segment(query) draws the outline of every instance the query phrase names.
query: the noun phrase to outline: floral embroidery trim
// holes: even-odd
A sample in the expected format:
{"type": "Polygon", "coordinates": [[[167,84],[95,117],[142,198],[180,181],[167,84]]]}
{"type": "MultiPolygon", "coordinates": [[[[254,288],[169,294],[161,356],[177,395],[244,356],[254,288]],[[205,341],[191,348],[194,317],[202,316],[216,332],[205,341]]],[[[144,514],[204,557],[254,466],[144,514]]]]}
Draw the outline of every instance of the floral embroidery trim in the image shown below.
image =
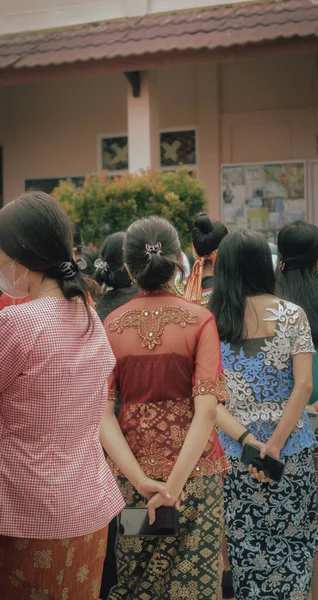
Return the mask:
{"type": "Polygon", "coordinates": [[[219,403],[224,403],[228,398],[228,394],[226,385],[226,381],[224,373],[221,373],[218,379],[214,381],[201,379],[199,379],[197,385],[193,387],[193,397],[200,395],[206,395],[210,394],[215,395],[219,403]]]}
{"type": "Polygon", "coordinates": [[[110,390],[108,393],[108,401],[112,401],[115,402],[118,400],[119,396],[119,392],[116,390],[110,390]]]}
{"type": "Polygon", "coordinates": [[[142,347],[146,347],[150,350],[154,349],[157,345],[161,345],[161,339],[165,326],[171,324],[179,324],[183,329],[187,325],[196,325],[199,321],[199,317],[195,315],[190,311],[177,306],[172,305],[153,310],[129,310],[125,312],[117,318],[112,321],[108,326],[109,331],[121,333],[126,329],[131,327],[137,329],[139,335],[142,339],[142,347]]]}

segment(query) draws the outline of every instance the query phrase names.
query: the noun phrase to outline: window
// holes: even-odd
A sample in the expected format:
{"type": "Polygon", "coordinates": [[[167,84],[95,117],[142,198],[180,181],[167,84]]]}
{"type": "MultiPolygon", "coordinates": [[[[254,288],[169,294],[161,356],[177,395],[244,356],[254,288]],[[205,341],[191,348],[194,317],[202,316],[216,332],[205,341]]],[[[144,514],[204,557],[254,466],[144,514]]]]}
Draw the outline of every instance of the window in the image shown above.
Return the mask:
{"type": "Polygon", "coordinates": [[[128,138],[127,134],[117,134],[115,135],[101,135],[98,139],[99,145],[98,150],[98,154],[100,158],[100,170],[107,170],[109,178],[120,175],[128,171],[128,138]]]}
{"type": "Polygon", "coordinates": [[[175,171],[178,166],[183,165],[187,167],[189,171],[195,173],[197,170],[197,148],[196,131],[193,127],[188,129],[178,129],[170,131],[164,130],[160,133],[160,155],[161,169],[164,171],[175,171]]]}
{"type": "MultiPolygon", "coordinates": [[[[181,165],[187,167],[188,171],[195,176],[197,173],[197,133],[194,127],[171,130],[162,130],[160,133],[160,166],[162,171],[174,171],[181,165]]],[[[108,170],[107,177],[109,178],[116,177],[128,172],[129,168],[128,151],[128,136],[125,132],[121,134],[103,134],[98,136],[98,153],[99,163],[98,167],[99,171],[104,170],[108,170]]]]}

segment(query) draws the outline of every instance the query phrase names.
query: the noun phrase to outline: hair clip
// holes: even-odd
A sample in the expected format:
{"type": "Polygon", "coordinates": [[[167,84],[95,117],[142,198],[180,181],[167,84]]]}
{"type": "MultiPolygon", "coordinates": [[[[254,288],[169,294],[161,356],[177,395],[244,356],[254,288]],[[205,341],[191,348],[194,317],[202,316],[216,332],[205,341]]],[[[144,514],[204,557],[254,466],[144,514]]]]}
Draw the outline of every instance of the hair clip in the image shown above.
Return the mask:
{"type": "Polygon", "coordinates": [[[76,262],[77,265],[79,270],[81,271],[86,269],[88,265],[87,264],[86,260],[84,258],[80,257],[76,262]]]}
{"type": "Polygon", "coordinates": [[[162,246],[161,242],[157,242],[155,245],[145,244],[146,254],[147,259],[150,260],[153,253],[154,254],[163,254],[162,251],[162,246]]]}
{"type": "Polygon", "coordinates": [[[94,265],[96,269],[100,269],[101,274],[102,273],[105,273],[109,271],[109,266],[107,262],[102,260],[102,259],[99,258],[95,260],[94,265]]]}

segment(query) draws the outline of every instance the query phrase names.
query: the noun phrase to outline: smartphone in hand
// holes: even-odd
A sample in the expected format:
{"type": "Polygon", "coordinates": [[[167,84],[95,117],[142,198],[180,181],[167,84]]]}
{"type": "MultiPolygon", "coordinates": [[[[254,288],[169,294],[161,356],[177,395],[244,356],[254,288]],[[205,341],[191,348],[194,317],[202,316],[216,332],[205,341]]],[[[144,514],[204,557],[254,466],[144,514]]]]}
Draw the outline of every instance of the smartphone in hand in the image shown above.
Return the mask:
{"type": "Polygon", "coordinates": [[[259,471],[263,471],[266,477],[270,478],[273,481],[278,482],[282,479],[284,472],[285,468],[285,464],[282,460],[277,459],[270,455],[267,455],[263,458],[260,457],[260,449],[251,444],[247,443],[244,446],[243,451],[241,456],[241,460],[247,467],[251,464],[259,471]]]}
{"type": "Polygon", "coordinates": [[[168,507],[162,506],[156,510],[156,520],[154,524],[150,526],[147,508],[141,507],[128,507],[124,508],[118,517],[118,535],[124,537],[176,537],[178,530],[178,512],[175,507],[168,507]]]}

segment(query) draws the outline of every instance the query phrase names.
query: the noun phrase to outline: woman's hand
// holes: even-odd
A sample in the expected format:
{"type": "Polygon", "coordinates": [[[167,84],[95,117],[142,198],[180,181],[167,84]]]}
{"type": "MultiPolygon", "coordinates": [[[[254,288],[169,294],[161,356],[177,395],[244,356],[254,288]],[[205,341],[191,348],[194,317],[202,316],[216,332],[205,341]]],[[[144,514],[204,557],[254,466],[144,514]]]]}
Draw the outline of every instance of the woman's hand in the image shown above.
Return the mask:
{"type": "MultiPolygon", "coordinates": [[[[262,444],[258,443],[258,447],[259,447],[261,451],[260,456],[263,459],[266,455],[270,455],[279,460],[280,456],[281,448],[272,442],[270,437],[266,444],[262,444]]],[[[252,476],[252,478],[256,479],[264,483],[271,482],[272,480],[270,478],[266,477],[263,471],[259,471],[251,465],[249,465],[248,469],[252,476]]]]}
{"type": "Polygon", "coordinates": [[[161,496],[169,501],[171,497],[165,482],[161,482],[150,478],[149,477],[145,477],[140,484],[138,491],[139,494],[149,500],[155,495],[158,494],[163,495],[161,496]]]}
{"type": "Polygon", "coordinates": [[[306,406],[306,410],[314,412],[317,412],[318,414],[318,401],[316,401],[316,402],[310,405],[308,405],[306,406]]]}
{"type": "MultiPolygon", "coordinates": [[[[266,454],[266,445],[258,440],[250,433],[243,442],[243,447],[247,443],[259,448],[261,458],[264,458],[266,454]]],[[[266,477],[263,471],[259,471],[254,467],[250,463],[248,469],[251,474],[252,478],[260,481],[263,483],[267,483],[271,481],[268,477],[266,477]]]]}
{"type": "Polygon", "coordinates": [[[170,497],[163,496],[159,493],[155,494],[149,501],[147,505],[148,510],[149,522],[151,526],[154,523],[156,518],[156,509],[162,506],[174,506],[179,511],[181,503],[184,499],[184,492],[181,493],[178,499],[174,496],[170,495],[170,497]]]}
{"type": "Polygon", "coordinates": [[[270,455],[279,460],[280,458],[281,448],[276,445],[278,444],[273,443],[270,438],[266,443],[261,451],[261,458],[265,458],[265,455],[270,455]]]}
{"type": "Polygon", "coordinates": [[[265,448],[265,444],[257,440],[252,433],[248,433],[250,434],[244,439],[242,446],[243,444],[243,448],[247,442],[248,443],[256,447],[261,450],[261,455],[265,448]]]}

